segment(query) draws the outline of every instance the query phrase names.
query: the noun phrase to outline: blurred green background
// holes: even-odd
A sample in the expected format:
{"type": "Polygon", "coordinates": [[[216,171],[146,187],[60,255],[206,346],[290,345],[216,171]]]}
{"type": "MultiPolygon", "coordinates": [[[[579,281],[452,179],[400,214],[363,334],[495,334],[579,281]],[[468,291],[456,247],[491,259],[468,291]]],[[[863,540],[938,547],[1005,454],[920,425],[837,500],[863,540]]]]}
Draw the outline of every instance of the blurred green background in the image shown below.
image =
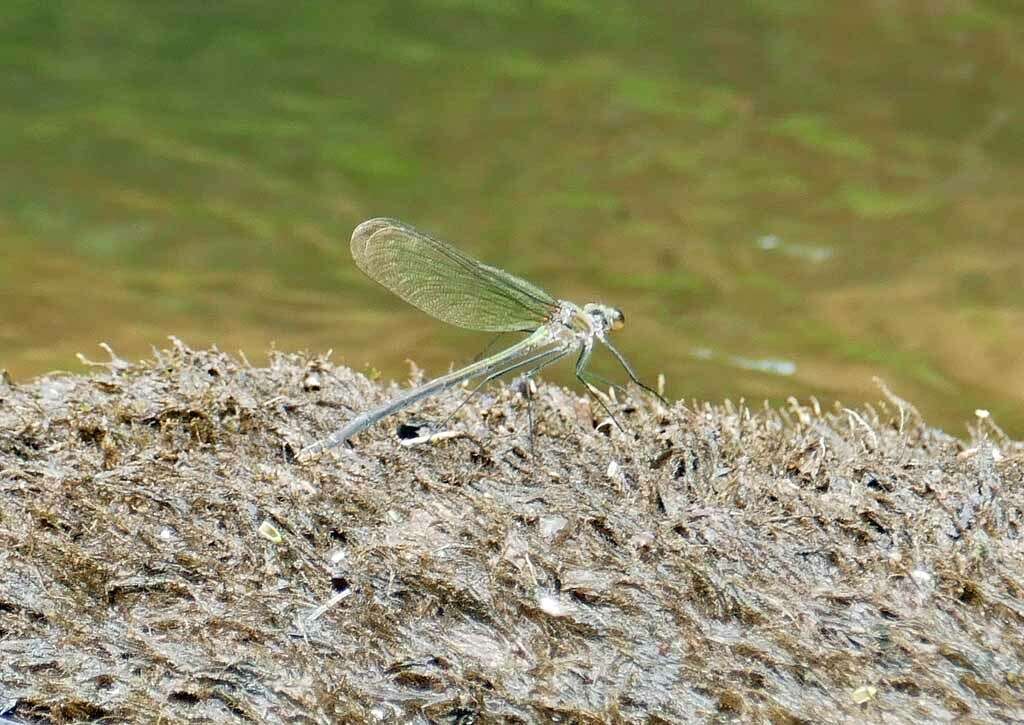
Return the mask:
{"type": "Polygon", "coordinates": [[[1024,435],[1024,6],[1016,0],[895,0],[855,3],[767,0],[645,3],[585,0],[444,0],[349,2],[6,0],[0,29],[0,364],[19,380],[54,369],[83,370],[74,353],[103,359],[95,344],[107,340],[123,357],[142,358],[173,333],[195,347],[214,344],[260,363],[267,348],[335,350],[334,360],[404,380],[409,357],[433,374],[474,357],[490,338],[435,323],[362,277],[348,256],[348,236],[357,222],[372,216],[397,216],[577,303],[599,299],[625,308],[628,323],[616,343],[649,380],[664,371],[671,397],[781,401],[791,395],[854,403],[877,399],[876,374],[933,422],[958,434],[980,406],[1013,433],[1024,435]]]}

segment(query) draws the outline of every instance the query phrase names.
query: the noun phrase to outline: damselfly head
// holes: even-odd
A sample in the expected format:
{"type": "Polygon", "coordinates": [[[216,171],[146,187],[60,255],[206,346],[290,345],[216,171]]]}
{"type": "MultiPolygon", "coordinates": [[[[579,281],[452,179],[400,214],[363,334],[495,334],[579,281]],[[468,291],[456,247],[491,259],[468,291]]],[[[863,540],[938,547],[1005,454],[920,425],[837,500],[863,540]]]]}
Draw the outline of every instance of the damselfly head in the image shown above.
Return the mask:
{"type": "Polygon", "coordinates": [[[618,330],[624,327],[625,321],[623,312],[618,308],[596,303],[591,303],[584,306],[584,312],[592,317],[603,330],[618,330]]]}
{"type": "Polygon", "coordinates": [[[625,324],[625,316],[621,309],[614,307],[610,308],[611,314],[611,330],[618,330],[623,328],[625,324]]]}

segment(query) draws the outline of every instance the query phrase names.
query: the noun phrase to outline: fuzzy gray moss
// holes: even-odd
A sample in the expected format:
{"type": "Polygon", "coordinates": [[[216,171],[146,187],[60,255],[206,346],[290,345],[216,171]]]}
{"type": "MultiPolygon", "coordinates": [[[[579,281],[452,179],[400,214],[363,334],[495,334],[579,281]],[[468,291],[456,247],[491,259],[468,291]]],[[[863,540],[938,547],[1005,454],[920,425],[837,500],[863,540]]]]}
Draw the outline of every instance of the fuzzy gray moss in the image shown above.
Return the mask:
{"type": "MultiPolygon", "coordinates": [[[[926,426],[910,405],[890,395],[875,408],[821,412],[795,402],[781,410],[676,403],[669,410],[639,399],[614,408],[625,432],[608,425],[579,393],[543,384],[532,406],[532,446],[524,400],[501,386],[473,399],[450,423],[466,436],[411,448],[397,444],[390,421],[357,437],[354,446],[299,465],[293,453],[353,414],[394,394],[323,357],[276,354],[267,368],[253,368],[217,351],[193,351],[179,343],[143,364],[114,360],[89,375],[48,376],[23,385],[0,380],[0,722],[95,719],[244,721],[645,722],[732,719],[785,722],[879,719],[906,721],[1024,719],[1024,572],[1021,565],[1024,449],[983,419],[964,442],[926,426]]],[[[451,396],[425,403],[416,415],[440,421],[459,403],[451,396]]]]}

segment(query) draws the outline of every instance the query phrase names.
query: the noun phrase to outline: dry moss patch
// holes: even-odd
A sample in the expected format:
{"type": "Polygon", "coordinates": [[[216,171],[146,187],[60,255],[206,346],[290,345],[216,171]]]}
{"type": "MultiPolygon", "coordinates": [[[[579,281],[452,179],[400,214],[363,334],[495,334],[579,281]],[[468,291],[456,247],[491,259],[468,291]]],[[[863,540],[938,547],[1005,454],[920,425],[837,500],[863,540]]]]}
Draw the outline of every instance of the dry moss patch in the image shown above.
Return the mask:
{"type": "MultiPolygon", "coordinates": [[[[0,380],[0,720],[15,722],[117,720],[304,722],[636,722],[730,720],[788,722],[1024,719],[1023,449],[984,419],[961,441],[927,426],[909,405],[892,396],[872,409],[820,411],[794,403],[782,410],[676,403],[669,410],[641,399],[612,405],[626,432],[609,425],[581,393],[543,385],[532,405],[532,446],[525,400],[505,387],[492,389],[461,409],[449,425],[467,435],[411,448],[396,443],[393,420],[358,436],[353,447],[298,464],[294,453],[350,416],[394,393],[320,357],[276,354],[268,368],[254,368],[217,351],[193,351],[178,343],[144,364],[113,361],[88,375],[48,376],[24,385],[0,380]]],[[[442,421],[460,399],[447,395],[420,406],[414,416],[442,421]]]]}

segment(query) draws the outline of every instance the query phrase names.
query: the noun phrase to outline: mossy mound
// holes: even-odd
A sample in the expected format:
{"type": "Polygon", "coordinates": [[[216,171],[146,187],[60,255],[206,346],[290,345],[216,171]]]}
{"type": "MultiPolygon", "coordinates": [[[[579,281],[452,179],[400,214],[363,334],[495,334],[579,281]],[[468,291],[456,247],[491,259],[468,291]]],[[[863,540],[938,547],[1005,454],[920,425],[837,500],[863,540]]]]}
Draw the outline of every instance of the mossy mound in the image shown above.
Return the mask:
{"type": "MultiPolygon", "coordinates": [[[[644,399],[610,402],[622,431],[579,393],[543,384],[530,406],[508,387],[494,388],[461,408],[448,425],[466,435],[413,447],[398,443],[390,420],[358,436],[353,446],[298,464],[294,453],[353,414],[394,394],[323,357],[276,354],[267,368],[254,368],[217,351],[194,351],[179,343],[140,365],[114,359],[90,375],[47,376],[23,385],[0,381],[0,721],[156,720],[291,722],[596,722],[916,720],[1024,720],[1024,449],[982,418],[965,442],[928,427],[908,404],[892,396],[872,409],[820,411],[795,402],[781,410],[677,403],[668,409],[644,399]]],[[[416,416],[442,421],[461,401],[453,394],[420,405],[416,416]]]]}

